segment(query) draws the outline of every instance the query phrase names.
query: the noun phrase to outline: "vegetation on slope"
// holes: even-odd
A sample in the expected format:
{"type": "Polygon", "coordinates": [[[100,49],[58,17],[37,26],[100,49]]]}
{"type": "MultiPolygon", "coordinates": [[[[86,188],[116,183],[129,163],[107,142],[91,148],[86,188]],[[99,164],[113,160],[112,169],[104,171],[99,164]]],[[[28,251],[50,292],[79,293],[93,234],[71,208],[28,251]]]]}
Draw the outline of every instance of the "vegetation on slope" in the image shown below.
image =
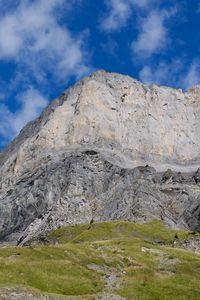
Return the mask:
{"type": "Polygon", "coordinates": [[[147,300],[166,299],[189,300],[199,299],[200,289],[199,283],[200,279],[200,256],[191,252],[175,247],[174,242],[178,245],[180,240],[185,238],[192,233],[181,231],[176,232],[167,228],[160,222],[156,221],[144,224],[137,224],[130,222],[115,221],[61,228],[49,234],[47,238],[50,244],[24,247],[0,247],[0,287],[19,287],[31,289],[40,292],[62,295],[80,295],[82,299],[95,299],[95,295],[103,293],[111,293],[129,299],[147,300]]]}

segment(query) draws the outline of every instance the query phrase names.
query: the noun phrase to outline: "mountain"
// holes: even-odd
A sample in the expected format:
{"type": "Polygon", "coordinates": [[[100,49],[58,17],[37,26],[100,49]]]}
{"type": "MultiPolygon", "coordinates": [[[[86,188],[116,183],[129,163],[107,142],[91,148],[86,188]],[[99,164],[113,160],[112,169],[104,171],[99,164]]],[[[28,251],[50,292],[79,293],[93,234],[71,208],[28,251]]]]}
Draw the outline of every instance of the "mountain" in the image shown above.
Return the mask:
{"type": "Polygon", "coordinates": [[[160,87],[155,85],[147,86],[127,76],[103,71],[98,71],[67,90],[57,99],[50,104],[38,119],[28,124],[0,156],[0,242],[10,242],[20,244],[26,244],[40,234],[63,226],[101,221],[116,220],[129,220],[139,222],[149,221],[153,219],[160,219],[173,228],[200,230],[200,95],[200,87],[196,86],[187,92],[166,87],[160,87]]]}

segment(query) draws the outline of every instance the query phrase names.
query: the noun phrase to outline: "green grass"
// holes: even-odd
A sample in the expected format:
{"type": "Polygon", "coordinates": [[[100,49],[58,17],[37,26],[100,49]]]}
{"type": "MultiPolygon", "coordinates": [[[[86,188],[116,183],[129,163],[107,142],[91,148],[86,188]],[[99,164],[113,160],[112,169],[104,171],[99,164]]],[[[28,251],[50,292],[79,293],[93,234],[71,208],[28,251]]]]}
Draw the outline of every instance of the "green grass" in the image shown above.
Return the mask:
{"type": "Polygon", "coordinates": [[[89,241],[107,240],[114,239],[124,239],[141,238],[146,239],[150,241],[156,240],[160,240],[168,243],[173,240],[177,233],[179,238],[184,238],[191,234],[187,231],[183,231],[171,230],[165,226],[162,222],[156,220],[148,223],[141,224],[137,224],[132,222],[121,221],[105,222],[98,223],[90,225],[78,225],[70,227],[66,227],[58,229],[49,234],[48,238],[52,241],[56,241],[60,243],[65,243],[70,242],[77,243],[89,241]]]}
{"type": "Polygon", "coordinates": [[[0,249],[0,286],[15,285],[20,285],[35,288],[43,292],[56,293],[66,295],[79,295],[96,293],[102,289],[103,284],[99,275],[89,270],[83,262],[87,262],[84,258],[84,251],[82,255],[84,261],[76,260],[81,251],[82,250],[76,251],[76,249],[45,246],[33,249],[29,247],[21,248],[8,248],[0,249]]]}
{"type": "Polygon", "coordinates": [[[91,264],[103,267],[112,268],[119,276],[118,285],[114,286],[112,292],[120,295],[127,299],[150,300],[163,299],[192,300],[199,299],[200,291],[200,256],[178,248],[172,248],[172,242],[177,234],[179,240],[189,236],[191,232],[170,230],[159,221],[155,221],[145,224],[136,224],[132,222],[115,221],[98,223],[90,225],[83,225],[61,228],[50,233],[47,238],[56,245],[25,247],[10,247],[0,248],[0,287],[22,287],[40,292],[62,295],[82,295],[82,297],[89,295],[94,299],[94,295],[106,289],[104,279],[105,271],[99,272],[90,269],[91,264]],[[159,246],[158,240],[163,242],[165,246],[159,246]]]}
{"type": "Polygon", "coordinates": [[[126,244],[124,254],[130,256],[134,253],[133,258],[134,257],[141,267],[137,268],[130,266],[127,270],[127,275],[123,280],[122,286],[117,292],[128,299],[154,300],[157,299],[189,299],[199,299],[200,286],[199,288],[200,275],[197,271],[200,265],[200,256],[178,249],[172,249],[165,247],[153,247],[160,250],[161,254],[151,253],[142,253],[138,250],[141,245],[140,242],[138,246],[132,248],[130,244],[126,244]]]}

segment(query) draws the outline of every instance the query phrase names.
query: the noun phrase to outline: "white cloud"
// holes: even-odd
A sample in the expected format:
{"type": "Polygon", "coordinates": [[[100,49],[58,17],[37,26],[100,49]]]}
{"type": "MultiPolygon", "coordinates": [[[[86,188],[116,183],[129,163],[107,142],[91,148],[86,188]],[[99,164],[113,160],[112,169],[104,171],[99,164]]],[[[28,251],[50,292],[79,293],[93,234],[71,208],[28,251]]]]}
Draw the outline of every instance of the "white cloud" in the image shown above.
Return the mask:
{"type": "Polygon", "coordinates": [[[18,104],[19,108],[15,113],[11,112],[5,104],[0,104],[0,135],[3,136],[5,141],[9,140],[15,136],[27,123],[38,116],[38,115],[48,103],[48,100],[37,90],[31,87],[23,93],[22,93],[17,96],[18,100],[18,104]]]}
{"type": "Polygon", "coordinates": [[[142,82],[146,84],[157,83],[158,83],[162,82],[161,78],[165,77],[166,73],[165,68],[166,70],[166,66],[165,64],[164,69],[159,67],[157,70],[153,70],[150,66],[145,66],[141,69],[139,73],[139,77],[142,82]],[[159,82],[158,80],[159,78],[159,82]]]}
{"type": "Polygon", "coordinates": [[[165,23],[170,17],[174,15],[175,11],[176,10],[170,10],[168,11],[164,10],[160,11],[158,10],[154,10],[150,12],[150,14],[145,18],[140,18],[139,24],[138,29],[139,27],[139,31],[138,38],[134,41],[132,43],[132,48],[133,54],[139,57],[143,58],[147,58],[156,53],[159,53],[161,49],[163,49],[169,41],[168,30],[165,23]]]}
{"type": "Polygon", "coordinates": [[[168,84],[166,85],[176,84],[178,79],[177,78],[178,74],[182,71],[182,65],[181,60],[177,59],[170,63],[168,63],[161,61],[158,65],[150,66],[152,65],[147,65],[142,68],[139,74],[139,79],[140,77],[141,81],[147,84],[155,83],[160,84],[168,84]]]}
{"type": "Polygon", "coordinates": [[[79,70],[84,73],[89,71],[86,62],[86,58],[84,54],[82,36],[75,37],[67,28],[60,25],[59,20],[59,8],[63,7],[64,12],[66,9],[65,0],[42,0],[32,1],[22,0],[15,11],[10,11],[1,18],[0,23],[0,59],[14,60],[18,65],[26,67],[35,77],[37,79],[39,74],[43,73],[45,79],[45,73],[49,73],[58,79],[67,80],[71,75],[79,76],[79,70]]]}
{"type": "Polygon", "coordinates": [[[102,18],[100,26],[103,31],[110,32],[119,30],[123,27],[127,25],[127,23],[131,16],[134,10],[141,9],[146,9],[150,7],[154,2],[157,2],[157,0],[105,0],[105,3],[107,7],[107,14],[102,18]]]}
{"type": "Polygon", "coordinates": [[[3,8],[3,14],[1,11],[0,26],[0,61],[9,62],[14,62],[16,67],[16,72],[7,85],[12,93],[19,93],[20,89],[22,94],[13,96],[13,102],[17,101],[18,109],[13,113],[9,108],[5,100],[0,103],[0,138],[8,140],[19,132],[20,129],[29,121],[37,117],[41,110],[47,105],[48,101],[35,87],[29,88],[29,86],[35,86],[40,85],[39,90],[50,88],[51,83],[60,84],[67,84],[71,76],[76,77],[77,79],[88,73],[90,69],[87,62],[87,53],[85,53],[85,41],[87,37],[85,32],[78,35],[73,34],[66,26],[62,25],[62,19],[63,15],[69,13],[70,5],[76,2],[76,4],[81,0],[71,0],[67,1],[63,0],[21,0],[16,2],[13,10],[12,5],[13,1],[8,0],[8,2],[4,1],[3,8]]]}
{"type": "Polygon", "coordinates": [[[190,66],[186,74],[181,78],[180,82],[182,86],[183,86],[185,90],[187,90],[193,86],[199,84],[200,84],[200,65],[199,61],[194,61],[190,66]]]}
{"type": "Polygon", "coordinates": [[[199,61],[195,61],[191,63],[187,69],[184,69],[186,62],[182,59],[177,59],[169,63],[162,61],[157,65],[151,66],[152,65],[147,65],[142,68],[139,74],[140,80],[146,84],[150,84],[154,83],[163,85],[174,86],[182,88],[183,90],[187,90],[193,86],[200,83],[200,65],[199,61]]]}
{"type": "Polygon", "coordinates": [[[102,20],[101,24],[101,28],[106,31],[114,31],[124,26],[129,18],[131,14],[131,6],[130,1],[120,0],[110,0],[106,2],[109,9],[108,15],[102,20]]]}
{"type": "Polygon", "coordinates": [[[29,88],[29,89],[22,93],[17,96],[19,104],[20,109],[16,112],[14,119],[13,125],[15,130],[15,133],[18,133],[26,123],[27,123],[38,116],[41,112],[47,105],[48,104],[48,100],[37,90],[32,87],[29,88]]]}

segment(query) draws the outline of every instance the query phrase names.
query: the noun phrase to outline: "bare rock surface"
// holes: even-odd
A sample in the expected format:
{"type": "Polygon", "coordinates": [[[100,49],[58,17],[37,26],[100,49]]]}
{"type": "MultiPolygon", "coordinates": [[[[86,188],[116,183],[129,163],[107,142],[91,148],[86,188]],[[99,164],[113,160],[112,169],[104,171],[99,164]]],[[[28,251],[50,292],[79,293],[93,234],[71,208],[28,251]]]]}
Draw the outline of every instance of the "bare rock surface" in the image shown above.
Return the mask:
{"type": "Polygon", "coordinates": [[[77,296],[61,296],[42,294],[34,293],[31,291],[21,288],[0,288],[0,300],[89,300],[93,299],[91,297],[77,296]]]}
{"type": "Polygon", "coordinates": [[[103,71],[98,71],[67,90],[57,99],[51,103],[39,118],[28,124],[0,156],[0,241],[24,244],[42,232],[70,224],[86,223],[92,220],[106,220],[123,219],[141,222],[156,218],[164,220],[169,226],[194,230],[200,230],[200,155],[200,87],[196,86],[184,94],[181,90],[153,85],[147,86],[127,76],[103,71]]]}
{"type": "Polygon", "coordinates": [[[93,270],[97,272],[105,274],[104,278],[105,284],[105,286],[103,292],[99,294],[95,297],[95,300],[125,300],[125,298],[120,296],[115,293],[115,290],[119,288],[120,286],[120,280],[123,275],[123,271],[116,268],[112,268],[107,266],[101,266],[93,264],[89,265],[88,264],[88,268],[93,270]]]}
{"type": "Polygon", "coordinates": [[[197,237],[193,236],[195,237],[191,237],[182,241],[178,243],[178,245],[185,249],[193,252],[197,254],[200,254],[200,236],[195,236],[197,237]]]}

